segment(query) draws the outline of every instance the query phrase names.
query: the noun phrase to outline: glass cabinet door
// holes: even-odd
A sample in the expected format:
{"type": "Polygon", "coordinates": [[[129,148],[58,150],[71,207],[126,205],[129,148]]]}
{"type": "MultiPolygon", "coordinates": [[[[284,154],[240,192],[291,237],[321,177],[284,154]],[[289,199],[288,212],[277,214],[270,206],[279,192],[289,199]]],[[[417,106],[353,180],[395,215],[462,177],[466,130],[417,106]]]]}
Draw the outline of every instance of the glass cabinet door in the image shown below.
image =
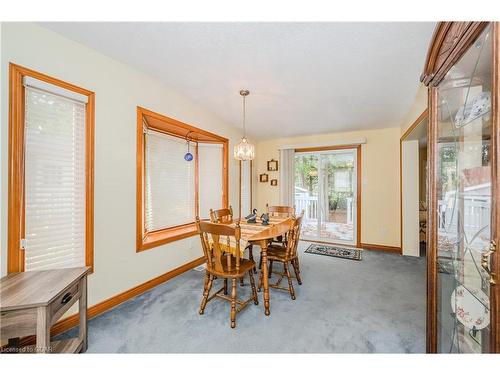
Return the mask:
{"type": "Polygon", "coordinates": [[[492,34],[491,25],[485,29],[462,57],[450,70],[437,88],[437,101],[436,194],[437,210],[436,214],[437,257],[437,350],[443,353],[476,353],[489,352],[490,332],[490,289],[489,258],[481,256],[491,247],[492,219],[491,213],[492,199],[492,112],[491,108],[492,84],[492,34]]]}

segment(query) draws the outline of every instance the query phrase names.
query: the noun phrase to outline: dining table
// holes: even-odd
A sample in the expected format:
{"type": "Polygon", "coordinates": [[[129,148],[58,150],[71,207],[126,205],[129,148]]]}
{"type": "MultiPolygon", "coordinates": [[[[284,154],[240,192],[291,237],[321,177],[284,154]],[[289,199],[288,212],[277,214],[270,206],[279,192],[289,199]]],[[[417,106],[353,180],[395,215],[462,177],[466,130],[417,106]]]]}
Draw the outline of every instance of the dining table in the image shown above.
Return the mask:
{"type": "Polygon", "coordinates": [[[236,225],[237,222],[241,229],[241,241],[246,245],[240,247],[243,249],[248,245],[255,246],[259,246],[262,260],[263,287],[264,309],[265,315],[270,315],[269,273],[267,258],[267,251],[270,241],[284,235],[293,228],[294,218],[275,217],[273,216],[269,218],[269,224],[264,226],[260,219],[257,219],[255,223],[249,223],[244,220],[232,222],[230,225],[236,225]]]}

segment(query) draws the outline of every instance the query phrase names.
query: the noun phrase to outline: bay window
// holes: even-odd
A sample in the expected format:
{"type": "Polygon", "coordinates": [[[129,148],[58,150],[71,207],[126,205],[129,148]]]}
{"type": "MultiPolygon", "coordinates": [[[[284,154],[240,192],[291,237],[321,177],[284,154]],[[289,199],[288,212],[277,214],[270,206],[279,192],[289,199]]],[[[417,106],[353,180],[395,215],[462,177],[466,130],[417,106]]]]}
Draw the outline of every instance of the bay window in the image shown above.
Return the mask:
{"type": "Polygon", "coordinates": [[[196,233],[195,218],[208,219],[210,207],[216,209],[228,206],[227,186],[228,182],[228,139],[142,108],[138,106],[137,114],[137,252],[194,235],[196,233]],[[186,160],[185,156],[189,151],[193,156],[192,160],[186,160]]]}

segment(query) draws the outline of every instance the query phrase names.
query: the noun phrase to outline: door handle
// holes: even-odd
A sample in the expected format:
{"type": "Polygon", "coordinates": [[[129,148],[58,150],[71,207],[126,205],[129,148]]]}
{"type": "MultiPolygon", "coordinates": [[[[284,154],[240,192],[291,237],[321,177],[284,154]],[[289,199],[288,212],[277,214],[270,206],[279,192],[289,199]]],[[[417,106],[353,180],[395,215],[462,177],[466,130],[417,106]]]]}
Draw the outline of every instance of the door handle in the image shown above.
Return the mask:
{"type": "Polygon", "coordinates": [[[489,266],[489,262],[490,256],[496,252],[496,243],[493,239],[490,243],[489,249],[481,254],[481,266],[487,273],[490,277],[489,281],[491,285],[493,285],[497,284],[497,280],[495,279],[496,275],[491,270],[489,266]]]}

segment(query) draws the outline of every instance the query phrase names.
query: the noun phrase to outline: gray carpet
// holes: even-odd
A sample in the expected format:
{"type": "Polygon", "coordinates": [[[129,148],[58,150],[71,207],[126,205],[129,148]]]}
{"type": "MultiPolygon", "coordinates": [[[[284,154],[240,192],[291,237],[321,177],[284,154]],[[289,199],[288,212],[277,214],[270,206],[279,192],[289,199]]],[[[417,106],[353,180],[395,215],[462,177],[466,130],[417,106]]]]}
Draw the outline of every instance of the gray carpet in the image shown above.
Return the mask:
{"type": "MultiPolygon", "coordinates": [[[[425,258],[402,257],[398,255],[373,251],[363,251],[363,261],[359,262],[304,253],[309,243],[301,241],[300,256],[303,285],[295,287],[297,299],[293,302],[287,292],[271,289],[271,316],[265,317],[263,310],[262,293],[259,293],[259,306],[251,305],[238,315],[236,329],[230,329],[229,303],[218,299],[210,301],[203,316],[197,314],[203,286],[203,273],[192,270],[89,321],[89,353],[108,353],[121,352],[192,353],[209,352],[232,353],[320,352],[339,353],[421,353],[425,351],[425,258]]],[[[249,295],[250,288],[247,278],[245,287],[237,289],[243,295],[249,295]]],[[[74,328],[63,336],[76,336],[74,328]]]]}

